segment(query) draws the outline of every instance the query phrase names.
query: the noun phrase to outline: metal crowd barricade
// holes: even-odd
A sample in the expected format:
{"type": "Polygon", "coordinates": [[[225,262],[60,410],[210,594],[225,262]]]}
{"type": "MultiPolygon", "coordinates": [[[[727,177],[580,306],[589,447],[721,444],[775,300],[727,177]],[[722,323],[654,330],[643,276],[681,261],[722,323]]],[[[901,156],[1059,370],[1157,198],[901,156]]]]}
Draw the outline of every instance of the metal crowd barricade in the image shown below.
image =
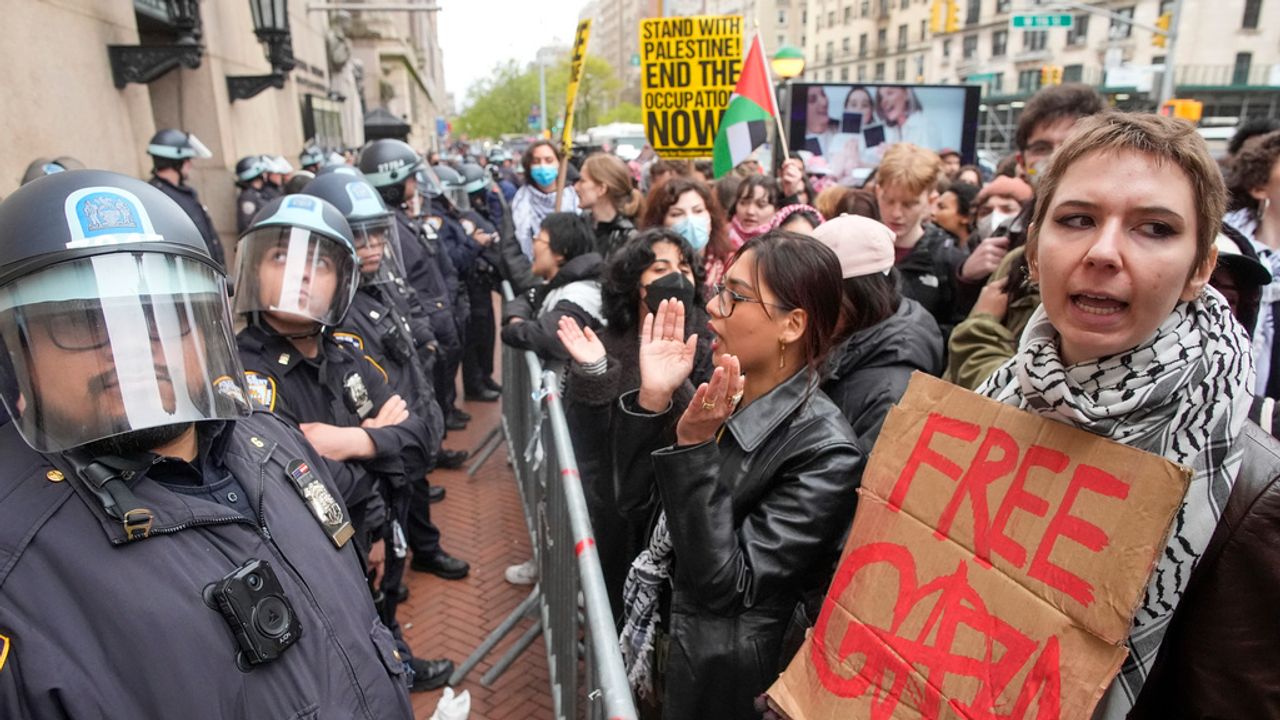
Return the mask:
{"type": "MultiPolygon", "coordinates": [[[[545,371],[534,353],[503,347],[503,385],[502,432],[519,489],[540,579],[530,595],[485,639],[451,677],[450,684],[456,685],[527,616],[537,620],[480,679],[488,687],[542,632],[547,650],[551,689],[557,719],[581,718],[629,720],[637,716],[618,645],[618,639],[560,396],[560,379],[554,372],[545,371]]],[[[503,282],[504,299],[512,300],[511,287],[503,282]]]]}

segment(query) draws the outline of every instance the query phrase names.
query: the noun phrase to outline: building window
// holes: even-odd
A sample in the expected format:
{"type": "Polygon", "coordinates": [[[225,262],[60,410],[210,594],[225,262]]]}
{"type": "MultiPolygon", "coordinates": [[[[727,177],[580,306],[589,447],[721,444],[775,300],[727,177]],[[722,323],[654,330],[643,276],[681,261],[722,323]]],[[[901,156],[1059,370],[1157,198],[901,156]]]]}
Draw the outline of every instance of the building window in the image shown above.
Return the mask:
{"type": "Polygon", "coordinates": [[[1261,0],[1246,0],[1242,26],[1243,29],[1257,29],[1259,21],[1261,6],[1261,0]]]}
{"type": "Polygon", "coordinates": [[[1018,79],[1018,91],[1024,93],[1029,93],[1034,92],[1039,89],[1040,85],[1041,73],[1040,69],[1034,69],[1030,70],[1023,70],[1019,72],[1018,79]]]}
{"type": "Polygon", "coordinates": [[[925,57],[922,53],[916,56],[915,70],[916,68],[916,82],[923,82],[924,75],[925,57]]]}
{"type": "Polygon", "coordinates": [[[906,50],[908,41],[908,26],[905,24],[899,26],[898,30],[897,45],[897,50],[902,51],[906,50]]]}
{"type": "Polygon", "coordinates": [[[857,82],[866,82],[866,64],[858,65],[857,72],[857,82]]]}
{"type": "Polygon", "coordinates": [[[777,39],[777,43],[776,47],[783,47],[786,43],[786,39],[785,35],[778,34],[777,39]]]}
{"type": "Polygon", "coordinates": [[[924,42],[929,36],[929,20],[920,20],[920,42],[924,42]]]}
{"type": "Polygon", "coordinates": [[[978,42],[978,35],[968,35],[963,38],[962,56],[964,60],[969,60],[975,58],[977,54],[978,42]]]}
{"type": "Polygon", "coordinates": [[[900,5],[900,9],[904,10],[909,9],[909,4],[910,0],[901,0],[900,5]]]}
{"type": "Polygon", "coordinates": [[[779,9],[777,12],[777,21],[778,25],[783,26],[787,25],[787,11],[784,9],[779,9]]]}
{"type": "MultiPolygon", "coordinates": [[[[1120,19],[1114,18],[1110,21],[1108,37],[1113,40],[1130,38],[1132,34],[1132,26],[1131,22],[1122,22],[1120,19]]],[[[1134,16],[1134,6],[1118,8],[1113,12],[1131,21],[1134,16]]]]}
{"type": "Polygon", "coordinates": [[[950,58],[951,54],[951,46],[952,42],[950,38],[943,39],[942,49],[944,58],[950,58]]]}
{"type": "Polygon", "coordinates": [[[1068,29],[1067,36],[1067,45],[1073,45],[1084,44],[1087,39],[1090,15],[1082,13],[1075,15],[1072,27],[1068,29]]]}
{"type": "Polygon", "coordinates": [[[889,6],[890,8],[889,0],[879,0],[878,6],[879,12],[879,17],[883,18],[887,18],[889,15],[889,6]]]}
{"type": "Polygon", "coordinates": [[[991,82],[991,88],[993,92],[1003,92],[1003,80],[1004,72],[996,72],[991,82]]]}
{"type": "Polygon", "coordinates": [[[859,37],[858,56],[861,58],[866,57],[867,53],[868,37],[867,33],[861,33],[859,37]]]}
{"type": "Polygon", "coordinates": [[[845,56],[849,55],[851,51],[851,39],[847,36],[842,38],[841,47],[842,55],[845,56]]]}
{"type": "Polygon", "coordinates": [[[1028,52],[1041,51],[1045,49],[1047,41],[1047,31],[1042,30],[1038,31],[1024,31],[1023,36],[1023,48],[1024,52],[1028,52]]]}
{"type": "Polygon", "coordinates": [[[860,17],[867,17],[869,14],[869,0],[861,0],[860,7],[860,17]]]}
{"type": "Polygon", "coordinates": [[[877,31],[877,47],[876,49],[878,53],[884,53],[887,49],[887,30],[882,28],[877,31]]]}
{"type": "Polygon", "coordinates": [[[852,6],[848,6],[843,9],[843,21],[845,25],[851,24],[853,17],[853,10],[852,6]]]}
{"type": "Polygon", "coordinates": [[[841,67],[840,72],[840,82],[847,82],[849,79],[849,68],[847,65],[841,67]]]}
{"type": "Polygon", "coordinates": [[[823,23],[823,19],[821,15],[817,15],[816,24],[818,30],[822,30],[824,26],[823,23]]]}
{"type": "Polygon", "coordinates": [[[825,81],[830,82],[833,80],[833,71],[830,67],[825,70],[825,81]]]}
{"type": "Polygon", "coordinates": [[[1252,56],[1251,53],[1238,53],[1235,57],[1235,61],[1232,78],[1232,85],[1236,85],[1240,86],[1249,84],[1250,69],[1252,56]]]}
{"type": "Polygon", "coordinates": [[[1011,8],[1011,0],[996,0],[996,14],[1004,14],[1009,12],[1011,8]]]}
{"type": "Polygon", "coordinates": [[[1008,30],[997,30],[992,33],[992,57],[1001,57],[1005,56],[1007,50],[1008,30]]]}
{"type": "Polygon", "coordinates": [[[895,61],[895,80],[901,82],[906,80],[906,58],[901,58],[895,61]]]}
{"type": "Polygon", "coordinates": [[[978,23],[980,14],[981,0],[968,0],[965,24],[968,25],[973,25],[978,23]]]}
{"type": "Polygon", "coordinates": [[[836,16],[834,10],[828,13],[827,19],[827,23],[828,27],[834,27],[836,23],[836,16]]]}
{"type": "Polygon", "coordinates": [[[1065,83],[1078,83],[1083,81],[1083,65],[1077,64],[1064,66],[1061,80],[1065,83]]]}
{"type": "Polygon", "coordinates": [[[885,78],[885,62],[877,62],[875,65],[874,82],[883,82],[885,78]]]}
{"type": "Polygon", "coordinates": [[[834,54],[834,45],[832,41],[828,41],[826,44],[826,61],[828,64],[832,62],[834,54]]]}

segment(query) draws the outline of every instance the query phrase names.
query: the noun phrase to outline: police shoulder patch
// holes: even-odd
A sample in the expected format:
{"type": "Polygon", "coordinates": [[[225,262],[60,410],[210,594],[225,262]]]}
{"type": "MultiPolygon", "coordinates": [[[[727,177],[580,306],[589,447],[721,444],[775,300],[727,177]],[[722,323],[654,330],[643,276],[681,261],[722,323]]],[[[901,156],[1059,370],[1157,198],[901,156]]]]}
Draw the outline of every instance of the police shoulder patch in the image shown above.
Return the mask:
{"type": "Polygon", "coordinates": [[[250,397],[256,405],[266,410],[273,412],[276,399],[276,384],[273,377],[252,371],[245,371],[246,384],[250,397]]]}
{"type": "Polygon", "coordinates": [[[334,332],[333,335],[334,340],[340,343],[346,344],[357,350],[364,350],[364,340],[360,335],[349,332],[334,332]]]}

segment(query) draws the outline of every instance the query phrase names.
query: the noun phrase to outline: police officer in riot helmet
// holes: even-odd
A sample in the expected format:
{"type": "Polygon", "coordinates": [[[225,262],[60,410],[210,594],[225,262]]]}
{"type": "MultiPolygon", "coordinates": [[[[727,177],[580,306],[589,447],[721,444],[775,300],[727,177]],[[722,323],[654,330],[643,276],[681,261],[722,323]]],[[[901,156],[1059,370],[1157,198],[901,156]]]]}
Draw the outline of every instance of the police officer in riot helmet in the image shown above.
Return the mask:
{"type": "Polygon", "coordinates": [[[263,193],[266,168],[261,156],[251,155],[240,159],[234,168],[236,186],[241,189],[236,202],[237,210],[237,233],[243,233],[257,212],[266,204],[267,200],[263,193]]]}
{"type": "Polygon", "coordinates": [[[297,431],[269,413],[253,412],[233,339],[223,271],[209,256],[204,241],[184,210],[147,183],[106,171],[66,171],[31,181],[0,204],[0,237],[22,241],[0,243],[0,400],[14,420],[0,431],[0,549],[0,718],[126,717],[151,718],[296,717],[309,708],[332,709],[345,717],[408,718],[413,715],[392,635],[381,626],[366,592],[349,517],[322,459],[297,431]]]}
{"type": "MultiPolygon", "coordinates": [[[[384,497],[395,497],[410,479],[407,474],[427,465],[431,448],[429,422],[389,386],[386,372],[362,351],[336,339],[334,329],[342,321],[359,285],[359,263],[351,228],[338,209],[318,197],[302,194],[277,198],[264,207],[239,243],[234,310],[247,319],[247,327],[236,336],[250,396],[259,404],[295,424],[323,457],[356,469],[356,483],[341,490],[350,510],[357,543],[365,549],[371,571],[369,582],[376,596],[382,586],[389,518],[384,497]]],[[[452,672],[452,663],[446,660],[427,661],[413,657],[401,639],[400,650],[416,691],[440,687],[452,672]]]]}
{"type": "Polygon", "coordinates": [[[84,169],[83,163],[69,156],[62,156],[57,158],[37,158],[28,165],[21,180],[20,184],[25,184],[41,177],[69,170],[84,169]]]}
{"type": "Polygon", "coordinates": [[[488,175],[477,163],[465,163],[460,168],[462,196],[457,204],[463,228],[481,248],[468,284],[471,316],[469,321],[462,366],[464,392],[467,400],[496,401],[500,396],[501,385],[493,379],[494,367],[493,359],[496,340],[495,320],[491,294],[499,288],[501,261],[496,240],[506,213],[500,193],[491,189],[492,183],[488,175]]]}
{"type": "MultiPolygon", "coordinates": [[[[397,286],[403,275],[395,248],[399,247],[394,218],[374,189],[354,168],[346,168],[346,172],[326,174],[309,185],[304,192],[332,202],[351,224],[361,271],[360,288],[335,338],[358,347],[375,358],[387,374],[394,391],[410,401],[411,411],[428,419],[432,455],[439,450],[444,434],[443,417],[434,396],[434,388],[414,346],[414,330],[397,299],[397,286]]],[[[407,529],[412,542],[414,567],[450,579],[461,579],[469,573],[469,564],[446,553],[439,545],[440,530],[431,522],[429,503],[444,497],[444,488],[430,487],[425,479],[435,462],[426,465],[407,467],[408,493],[397,507],[397,523],[407,529]]],[[[403,592],[400,582],[404,553],[400,546],[396,558],[389,556],[384,590],[394,603],[403,592]]],[[[403,533],[393,539],[403,541],[403,533]]]]}
{"type": "Polygon", "coordinates": [[[152,176],[149,182],[180,206],[196,226],[208,249],[210,256],[222,267],[226,267],[225,253],[206,207],[201,203],[195,189],[187,184],[194,158],[211,158],[212,154],[195,135],[176,129],[164,129],[157,132],[150,140],[147,150],[152,159],[152,176]]]}
{"type": "MultiPolygon", "coordinates": [[[[381,139],[368,144],[359,157],[359,169],[377,190],[389,208],[394,209],[407,283],[416,292],[414,314],[429,321],[438,351],[433,378],[437,401],[444,413],[447,429],[463,429],[466,413],[450,413],[455,395],[454,380],[462,352],[461,333],[453,310],[458,293],[458,279],[449,253],[443,248],[432,224],[417,219],[423,209],[422,192],[429,196],[444,192],[430,168],[424,168],[421,157],[406,143],[391,139],[381,139]]],[[[442,451],[438,461],[439,467],[459,467],[467,455],[465,451],[442,451]]]]}
{"type": "Polygon", "coordinates": [[[419,171],[424,175],[430,170],[438,183],[421,183],[420,187],[425,188],[423,207],[423,223],[433,231],[450,262],[444,269],[453,299],[452,308],[461,344],[457,353],[445,355],[443,367],[438,366],[437,393],[449,429],[462,429],[471,417],[456,406],[457,395],[455,380],[462,361],[470,318],[470,295],[469,286],[478,255],[483,248],[469,235],[460,222],[457,201],[466,199],[462,177],[451,167],[443,164],[429,168],[424,167],[419,171]]]}
{"type": "Polygon", "coordinates": [[[326,156],[324,150],[315,144],[308,144],[299,155],[299,164],[301,169],[314,174],[318,173],[320,169],[325,163],[326,156]]]}

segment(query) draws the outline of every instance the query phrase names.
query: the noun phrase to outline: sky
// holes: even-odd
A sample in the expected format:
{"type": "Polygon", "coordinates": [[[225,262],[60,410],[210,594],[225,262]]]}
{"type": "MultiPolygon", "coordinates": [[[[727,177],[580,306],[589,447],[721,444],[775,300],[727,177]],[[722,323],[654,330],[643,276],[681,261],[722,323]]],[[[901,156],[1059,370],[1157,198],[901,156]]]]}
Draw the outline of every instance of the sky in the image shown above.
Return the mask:
{"type": "Polygon", "coordinates": [[[553,44],[569,44],[573,38],[580,10],[587,4],[585,0],[438,0],[441,9],[438,19],[438,35],[443,54],[446,91],[453,94],[458,109],[462,109],[468,90],[473,83],[489,75],[494,66],[509,59],[516,59],[521,65],[534,61],[537,48],[553,44]]]}

